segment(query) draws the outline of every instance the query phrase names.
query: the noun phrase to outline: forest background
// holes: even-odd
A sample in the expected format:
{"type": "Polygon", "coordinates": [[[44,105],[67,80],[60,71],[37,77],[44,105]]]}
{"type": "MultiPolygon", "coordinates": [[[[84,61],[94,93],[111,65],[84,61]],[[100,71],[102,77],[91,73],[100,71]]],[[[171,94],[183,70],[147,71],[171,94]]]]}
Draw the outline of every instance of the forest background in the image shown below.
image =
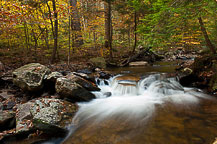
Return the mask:
{"type": "Polygon", "coordinates": [[[86,61],[94,57],[103,57],[110,61],[118,61],[121,57],[126,57],[138,51],[140,47],[151,48],[151,50],[162,54],[179,49],[183,49],[189,51],[208,51],[214,54],[216,53],[217,33],[217,0],[122,0],[0,0],[0,61],[6,63],[23,65],[30,62],[51,63],[59,62],[62,63],[67,62],[68,64],[75,61],[86,61]]]}

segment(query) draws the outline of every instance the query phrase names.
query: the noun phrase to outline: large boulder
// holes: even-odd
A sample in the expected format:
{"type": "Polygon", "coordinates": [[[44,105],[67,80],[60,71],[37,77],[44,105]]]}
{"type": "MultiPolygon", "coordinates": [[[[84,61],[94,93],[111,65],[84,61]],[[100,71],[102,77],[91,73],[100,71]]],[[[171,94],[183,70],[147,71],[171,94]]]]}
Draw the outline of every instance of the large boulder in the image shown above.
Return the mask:
{"type": "Polygon", "coordinates": [[[72,81],[77,83],[83,87],[84,88],[88,90],[89,91],[100,91],[100,87],[99,89],[96,84],[83,78],[78,75],[71,73],[70,75],[69,73],[66,77],[66,78],[71,80],[72,81]]]}
{"type": "Polygon", "coordinates": [[[26,91],[37,91],[42,89],[43,87],[43,81],[45,77],[46,76],[51,73],[50,69],[45,66],[38,63],[31,63],[26,65],[25,65],[17,69],[13,72],[13,83],[22,89],[26,91]]]}
{"type": "Polygon", "coordinates": [[[69,126],[72,122],[73,117],[76,112],[77,112],[78,108],[78,106],[69,102],[57,99],[50,99],[45,98],[37,100],[36,100],[30,111],[33,118],[33,124],[35,128],[46,132],[49,133],[55,133],[58,131],[66,131],[67,126],[69,126]]]}
{"type": "Polygon", "coordinates": [[[64,78],[64,77],[62,78],[58,78],[56,82],[55,88],[57,93],[64,98],[66,98],[70,100],[71,101],[89,101],[95,98],[95,95],[90,92],[77,83],[70,79],[64,78]]]}
{"type": "Polygon", "coordinates": [[[15,126],[15,112],[11,111],[0,111],[0,130],[4,130],[12,128],[15,126]]]}

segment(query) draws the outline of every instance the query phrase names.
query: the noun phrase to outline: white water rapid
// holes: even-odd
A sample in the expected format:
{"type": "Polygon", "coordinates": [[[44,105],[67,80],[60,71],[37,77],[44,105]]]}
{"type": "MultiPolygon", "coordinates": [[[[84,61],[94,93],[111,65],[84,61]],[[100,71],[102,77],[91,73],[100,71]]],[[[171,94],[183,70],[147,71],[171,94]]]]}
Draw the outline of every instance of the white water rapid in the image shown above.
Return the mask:
{"type": "Polygon", "coordinates": [[[190,88],[186,88],[180,85],[175,78],[166,78],[166,74],[154,74],[142,79],[121,76],[119,75],[111,78],[107,81],[101,79],[97,79],[98,85],[102,90],[99,92],[94,92],[97,98],[89,102],[79,103],[79,110],[74,118],[74,129],[71,129],[70,135],[78,128],[88,123],[88,126],[92,125],[93,126],[107,119],[111,119],[123,122],[129,123],[133,123],[133,125],[139,124],[143,124],[151,118],[155,112],[157,107],[163,107],[168,103],[176,105],[181,105],[185,108],[190,107],[198,103],[200,99],[208,98],[208,96],[200,92],[196,89],[190,88]]]}

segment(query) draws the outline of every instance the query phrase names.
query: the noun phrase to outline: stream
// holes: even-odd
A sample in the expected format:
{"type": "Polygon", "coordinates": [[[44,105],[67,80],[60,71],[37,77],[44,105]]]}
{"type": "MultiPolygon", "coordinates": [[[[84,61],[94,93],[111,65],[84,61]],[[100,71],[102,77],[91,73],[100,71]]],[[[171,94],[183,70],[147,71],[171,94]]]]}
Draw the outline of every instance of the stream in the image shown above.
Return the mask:
{"type": "Polygon", "coordinates": [[[115,72],[120,74],[106,81],[98,79],[98,84],[102,91],[93,93],[97,96],[97,99],[87,103],[79,103],[80,108],[74,119],[74,123],[70,128],[70,133],[63,143],[68,144],[148,144],[208,144],[212,143],[217,135],[217,103],[215,99],[205,94],[198,89],[181,87],[176,78],[167,78],[165,72],[169,73],[174,71],[175,67],[175,63],[158,63],[153,66],[147,67],[137,67],[113,69],[115,72]]]}
{"type": "Polygon", "coordinates": [[[69,136],[65,139],[64,144],[146,144],[172,144],[176,143],[181,144],[208,144],[212,142],[217,134],[217,111],[216,100],[209,96],[201,92],[197,89],[189,88],[185,88],[180,85],[175,78],[166,78],[166,74],[152,74],[140,79],[138,77],[130,76],[122,76],[120,75],[112,78],[105,84],[103,80],[98,84],[102,92],[95,92],[97,99],[87,103],[79,103],[80,108],[74,119],[74,125],[71,127],[69,136]],[[106,97],[104,93],[110,93],[111,97],[106,97]]]}
{"type": "Polygon", "coordinates": [[[112,69],[119,74],[107,80],[97,79],[96,80],[101,90],[100,92],[93,92],[97,98],[89,102],[79,103],[79,110],[74,117],[72,125],[69,128],[69,134],[63,139],[54,139],[48,142],[44,142],[43,144],[57,144],[61,143],[66,144],[211,144],[217,136],[217,103],[216,99],[202,92],[201,90],[193,88],[188,88],[181,86],[176,77],[168,77],[167,73],[174,72],[175,65],[161,64],[150,67],[139,67],[116,69],[112,69]]]}

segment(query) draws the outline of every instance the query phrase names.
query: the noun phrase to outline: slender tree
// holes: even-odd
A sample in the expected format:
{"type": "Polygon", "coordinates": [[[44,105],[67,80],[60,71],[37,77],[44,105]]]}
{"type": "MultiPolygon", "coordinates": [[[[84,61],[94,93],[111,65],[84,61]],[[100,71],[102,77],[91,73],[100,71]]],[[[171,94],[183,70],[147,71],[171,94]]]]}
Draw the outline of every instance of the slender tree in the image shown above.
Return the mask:
{"type": "Polygon", "coordinates": [[[73,46],[78,47],[82,45],[83,45],[83,40],[81,32],[81,26],[79,14],[77,6],[77,0],[70,0],[70,4],[72,7],[71,23],[71,27],[73,32],[74,32],[74,37],[75,45],[73,46]]]}
{"type": "Polygon", "coordinates": [[[55,60],[58,46],[58,15],[56,7],[56,1],[54,0],[52,0],[53,7],[54,17],[55,21],[54,19],[54,34],[53,32],[54,36],[54,46],[51,58],[51,62],[52,64],[55,60]]]}
{"type": "Polygon", "coordinates": [[[113,55],[112,42],[112,25],[111,10],[111,0],[106,0],[106,3],[104,3],[105,17],[105,48],[109,50],[109,56],[111,60],[113,59],[113,55]]]}
{"type": "Polygon", "coordinates": [[[203,21],[201,17],[198,18],[198,19],[200,26],[202,32],[206,42],[207,47],[208,47],[213,54],[217,54],[216,53],[215,47],[210,40],[205,27],[203,21]]]}

